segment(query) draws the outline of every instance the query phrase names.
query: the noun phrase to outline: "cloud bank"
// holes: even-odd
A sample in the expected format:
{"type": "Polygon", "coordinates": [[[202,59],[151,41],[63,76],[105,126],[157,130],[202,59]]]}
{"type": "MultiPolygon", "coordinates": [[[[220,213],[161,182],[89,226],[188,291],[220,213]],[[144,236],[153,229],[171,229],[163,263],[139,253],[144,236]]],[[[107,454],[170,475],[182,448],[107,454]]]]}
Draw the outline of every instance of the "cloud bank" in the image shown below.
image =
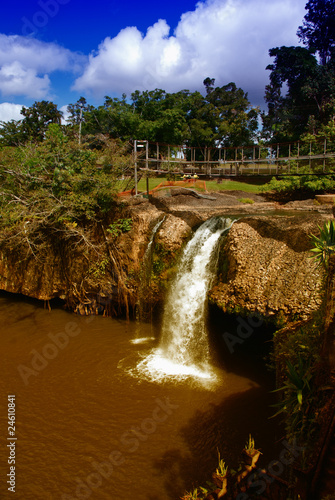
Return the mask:
{"type": "Polygon", "coordinates": [[[49,97],[52,91],[51,81],[49,75],[57,70],[78,73],[83,65],[85,58],[73,52],[54,43],[48,43],[37,40],[33,38],[16,35],[8,35],[0,34],[0,94],[3,96],[23,96],[34,99],[41,99],[49,97]]]}
{"type": "MultiPolygon", "coordinates": [[[[136,90],[149,90],[161,88],[169,92],[175,92],[182,89],[203,90],[202,82],[207,77],[215,78],[218,86],[224,85],[232,81],[248,93],[252,105],[264,105],[263,97],[269,74],[265,69],[271,60],[268,55],[269,48],[284,45],[298,45],[296,32],[305,14],[305,0],[205,0],[198,2],[194,10],[183,14],[173,34],[165,19],[161,19],[147,29],[146,33],[141,33],[137,27],[125,27],[114,37],[108,37],[88,56],[81,55],[57,44],[38,40],[30,36],[0,34],[0,98],[6,101],[40,100],[44,99],[57,101],[61,92],[56,83],[58,77],[66,72],[72,77],[73,89],[80,95],[101,99],[106,95],[120,95],[124,92],[128,94],[136,90]]],[[[0,108],[0,119],[20,119],[17,106],[4,101],[0,108]]]]}
{"type": "Polygon", "coordinates": [[[12,120],[12,119],[16,120],[20,120],[24,118],[23,117],[20,113],[21,110],[23,106],[19,104],[14,104],[7,102],[3,102],[5,103],[0,103],[0,122],[2,121],[6,122],[12,120]]]}
{"type": "Polygon", "coordinates": [[[83,93],[91,93],[97,97],[101,97],[107,94],[159,88],[172,92],[186,88],[192,90],[201,88],[203,79],[208,76],[216,79],[217,85],[223,85],[232,81],[249,93],[249,98],[259,104],[264,94],[264,88],[268,81],[268,73],[265,69],[270,61],[268,54],[270,48],[283,45],[298,45],[296,32],[305,14],[305,0],[225,0],[208,0],[198,3],[194,11],[183,14],[174,33],[170,34],[170,29],[165,20],[160,20],[152,26],[143,34],[135,27],[128,27],[122,30],[114,38],[106,37],[95,52],[92,52],[82,75],[75,81],[73,89],[83,93]]]}

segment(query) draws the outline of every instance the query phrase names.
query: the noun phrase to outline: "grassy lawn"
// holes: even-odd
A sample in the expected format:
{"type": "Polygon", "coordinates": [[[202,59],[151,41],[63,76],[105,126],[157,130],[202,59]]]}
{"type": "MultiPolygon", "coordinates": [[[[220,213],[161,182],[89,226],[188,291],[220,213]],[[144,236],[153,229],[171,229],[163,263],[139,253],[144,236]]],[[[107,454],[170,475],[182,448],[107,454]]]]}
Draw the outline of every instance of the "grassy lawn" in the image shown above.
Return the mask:
{"type": "Polygon", "coordinates": [[[215,181],[206,181],[206,186],[208,191],[217,191],[236,190],[253,193],[260,193],[261,185],[250,184],[248,183],[229,180],[223,180],[221,184],[219,184],[215,181]]]}
{"type": "MultiPolygon", "coordinates": [[[[219,191],[236,190],[253,193],[259,193],[260,191],[261,185],[257,185],[249,183],[234,181],[236,180],[223,180],[221,184],[219,184],[215,181],[206,181],[206,185],[207,191],[219,191]]],[[[149,178],[149,189],[151,190],[166,179],[161,177],[159,178],[149,178]]],[[[138,191],[146,191],[146,179],[141,179],[138,184],[138,191]]],[[[184,187],[188,187],[192,188],[192,185],[186,183],[184,187]]]]}

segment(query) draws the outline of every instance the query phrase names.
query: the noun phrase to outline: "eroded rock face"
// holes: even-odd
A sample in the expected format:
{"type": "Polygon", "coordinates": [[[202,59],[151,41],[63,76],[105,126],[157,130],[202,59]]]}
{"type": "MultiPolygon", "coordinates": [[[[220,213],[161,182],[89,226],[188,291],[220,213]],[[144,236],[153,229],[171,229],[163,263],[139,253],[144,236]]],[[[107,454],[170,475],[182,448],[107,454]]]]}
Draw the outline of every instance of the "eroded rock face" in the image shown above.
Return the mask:
{"type": "MultiPolygon", "coordinates": [[[[125,300],[130,305],[136,303],[141,287],[141,271],[146,250],[156,224],[165,217],[155,237],[153,248],[154,275],[152,295],[153,304],[163,299],[166,283],[175,273],[176,257],[202,219],[196,211],[190,208],[176,213],[170,211],[166,212],[147,202],[129,205],[119,217],[129,217],[133,220],[131,230],[114,239],[107,231],[95,229],[95,237],[99,252],[81,245],[62,244],[58,241],[51,242],[40,256],[27,255],[27,248],[0,250],[0,289],[44,300],[60,297],[72,307],[81,302],[86,304],[99,302],[99,296],[106,303],[118,304],[125,300]],[[120,282],[115,269],[116,263],[122,271],[122,294],[120,294],[120,282]]],[[[309,234],[319,234],[319,227],[329,216],[317,214],[300,217],[255,216],[242,218],[233,225],[223,245],[218,272],[219,280],[210,293],[210,300],[226,311],[256,311],[267,316],[283,316],[288,319],[306,319],[321,304],[321,291],[322,269],[318,268],[309,251],[312,246],[309,234]]]]}
{"type": "Polygon", "coordinates": [[[156,239],[156,243],[162,245],[165,249],[173,254],[179,251],[183,243],[190,235],[192,230],[190,225],[184,220],[179,217],[176,217],[168,213],[165,218],[163,223],[157,235],[156,239]]]}
{"type": "Polygon", "coordinates": [[[224,250],[224,256],[219,270],[222,274],[220,280],[210,293],[210,299],[225,311],[240,312],[256,311],[265,316],[271,317],[280,315],[286,319],[305,319],[310,317],[311,313],[319,308],[321,301],[321,287],[323,271],[315,262],[310,251],[312,245],[309,237],[310,233],[319,234],[318,225],[323,224],[322,216],[294,217],[263,217],[259,216],[242,219],[234,223],[227,237],[224,250]]]}
{"type": "Polygon", "coordinates": [[[4,245],[0,250],[0,289],[9,292],[23,294],[30,297],[46,301],[59,297],[67,302],[68,307],[75,309],[78,304],[84,304],[86,311],[93,312],[97,309],[108,305],[114,309],[118,305],[123,306],[125,299],[130,306],[136,302],[141,276],[141,269],[145,252],[151,237],[154,226],[165,217],[157,238],[163,253],[171,255],[178,253],[184,241],[191,233],[191,227],[181,218],[165,214],[150,203],[146,202],[128,206],[125,211],[120,213],[120,217],[132,219],[132,229],[115,238],[108,232],[108,226],[103,230],[98,225],[91,229],[94,248],[70,238],[65,241],[55,238],[46,241],[42,251],[34,256],[25,245],[14,249],[4,245]],[[122,281],[120,294],[120,275],[122,281]]]}

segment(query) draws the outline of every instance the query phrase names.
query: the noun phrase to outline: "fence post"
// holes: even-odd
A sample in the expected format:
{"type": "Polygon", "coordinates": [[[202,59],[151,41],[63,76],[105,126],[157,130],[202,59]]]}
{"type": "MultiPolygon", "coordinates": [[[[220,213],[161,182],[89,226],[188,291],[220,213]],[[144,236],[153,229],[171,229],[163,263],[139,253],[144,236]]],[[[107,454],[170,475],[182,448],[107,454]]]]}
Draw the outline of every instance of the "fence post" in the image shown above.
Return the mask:
{"type": "Polygon", "coordinates": [[[137,140],[135,140],[134,143],[134,172],[135,190],[135,195],[139,194],[138,193],[137,188],[137,140]]]}

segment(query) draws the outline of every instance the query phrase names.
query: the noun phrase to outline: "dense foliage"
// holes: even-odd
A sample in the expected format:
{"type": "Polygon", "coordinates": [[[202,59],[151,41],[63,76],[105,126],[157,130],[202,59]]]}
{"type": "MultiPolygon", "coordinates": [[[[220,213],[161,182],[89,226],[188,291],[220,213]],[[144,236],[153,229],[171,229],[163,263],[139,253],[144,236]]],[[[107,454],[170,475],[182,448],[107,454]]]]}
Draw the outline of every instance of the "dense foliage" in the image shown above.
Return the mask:
{"type": "Polygon", "coordinates": [[[274,63],[267,67],[270,71],[270,82],[266,89],[265,99],[268,105],[268,113],[263,115],[264,135],[276,142],[290,141],[299,139],[301,135],[307,133],[315,134],[335,116],[335,0],[309,0],[306,6],[307,13],[302,24],[298,30],[298,36],[306,47],[283,47],[270,48],[269,55],[274,58],[274,63]]]}
{"type": "MultiPolygon", "coordinates": [[[[188,146],[188,161],[191,153],[198,160],[209,160],[207,148],[218,146],[250,146],[258,142],[264,146],[263,152],[268,160],[271,154],[267,144],[281,143],[281,152],[289,148],[282,143],[300,141],[300,155],[323,154],[323,143],[327,139],[327,151],[335,150],[335,0],[309,0],[306,5],[306,15],[297,33],[304,46],[272,47],[269,52],[274,62],[267,67],[270,73],[264,96],[268,106],[268,113],[262,113],[263,131],[259,130],[260,110],[251,106],[246,93],[232,82],[220,87],[215,86],[215,79],[205,78],[203,92],[191,92],[185,89],[171,94],[161,89],[132,92],[130,98],[123,94],[121,98],[105,96],[103,105],[95,107],[87,103],[84,97],[68,107],[67,125],[61,125],[62,114],[54,103],[46,101],[36,102],[30,107],[22,107],[22,120],[0,123],[0,146],[5,148],[2,153],[2,168],[15,161],[19,170],[26,164],[37,165],[43,156],[42,164],[53,171],[52,195],[61,195],[73,204],[75,213],[95,214],[98,195],[91,196],[90,181],[84,182],[84,178],[92,174],[88,167],[97,155],[103,158],[107,140],[119,140],[126,143],[132,140],[147,140],[151,142],[152,153],[156,155],[155,142],[160,143],[160,154],[165,155],[163,144],[188,146]],[[51,147],[50,125],[57,125],[62,138],[57,144],[51,147]],[[85,188],[88,192],[86,209],[81,208],[76,194],[79,190],[83,199],[85,188]],[[45,156],[49,146],[49,160],[45,156]],[[192,153],[190,147],[195,147],[192,153]]],[[[329,191],[335,189],[333,161],[321,161],[290,162],[290,172],[297,175],[273,179],[267,189],[289,194],[294,192],[309,193],[329,191]]],[[[102,187],[98,204],[100,210],[105,205],[102,187]]],[[[39,189],[44,189],[45,185],[39,177],[39,189]]],[[[297,153],[292,147],[289,152],[293,156],[297,153]]],[[[5,181],[4,187],[9,190],[5,181]]]]}
{"type": "MultiPolygon", "coordinates": [[[[121,99],[106,96],[104,105],[97,108],[84,105],[82,129],[83,134],[94,135],[98,133],[108,134],[113,138],[146,140],[177,145],[184,144],[191,146],[212,146],[219,144],[230,146],[248,144],[253,141],[258,126],[257,119],[260,110],[251,107],[246,94],[233,83],[220,87],[213,87],[215,81],[209,78],[205,80],[206,93],[205,97],[199,92],[191,92],[184,90],[174,93],[168,93],[161,89],[156,89],[152,91],[135,92],[131,94],[131,102],[127,102],[125,94],[121,99]],[[213,85],[207,85],[209,80],[213,85]]],[[[69,106],[71,124],[78,122],[78,106],[69,106]]]]}
{"type": "MultiPolygon", "coordinates": [[[[220,87],[214,87],[214,80],[207,78],[205,82],[206,94],[184,90],[174,93],[168,93],[161,89],[132,93],[129,101],[124,93],[122,99],[106,96],[103,105],[96,108],[88,104],[83,96],[77,102],[68,106],[69,117],[65,132],[80,141],[82,136],[94,137],[100,133],[115,139],[127,140],[134,139],[178,145],[182,144],[205,147],[220,144],[227,146],[234,146],[252,143],[257,131],[259,110],[251,107],[245,92],[233,83],[220,87]]],[[[19,145],[31,140],[43,140],[47,126],[51,123],[60,123],[61,114],[53,103],[43,101],[28,108],[22,108],[23,120],[2,123],[0,130],[0,145],[19,145]]]]}
{"type": "Polygon", "coordinates": [[[121,182],[120,178],[131,179],[133,170],[128,148],[115,142],[100,136],[100,151],[94,151],[86,147],[81,147],[65,135],[58,124],[50,124],[46,132],[43,142],[27,142],[24,146],[12,147],[4,147],[0,152],[0,179],[1,183],[0,200],[0,243],[13,246],[25,244],[29,253],[33,253],[42,248],[44,240],[52,233],[56,233],[60,236],[69,236],[81,239],[86,238],[83,229],[88,223],[101,222],[109,211],[114,208],[116,192],[127,187],[127,180],[121,182]]]}

